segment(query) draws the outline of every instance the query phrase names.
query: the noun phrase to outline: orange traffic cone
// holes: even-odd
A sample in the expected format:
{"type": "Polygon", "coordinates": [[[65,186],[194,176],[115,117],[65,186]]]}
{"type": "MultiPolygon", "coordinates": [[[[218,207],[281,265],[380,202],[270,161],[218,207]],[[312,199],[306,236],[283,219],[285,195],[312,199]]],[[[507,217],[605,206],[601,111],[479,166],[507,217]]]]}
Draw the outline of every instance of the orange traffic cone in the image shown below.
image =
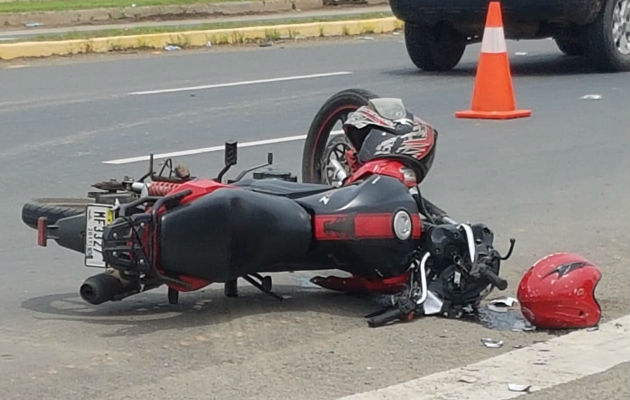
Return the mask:
{"type": "Polygon", "coordinates": [[[456,117],[461,118],[507,119],[531,116],[531,110],[517,110],[504,34],[500,5],[497,1],[489,2],[489,7],[482,41],[481,52],[477,70],[471,110],[454,112],[456,117]]]}

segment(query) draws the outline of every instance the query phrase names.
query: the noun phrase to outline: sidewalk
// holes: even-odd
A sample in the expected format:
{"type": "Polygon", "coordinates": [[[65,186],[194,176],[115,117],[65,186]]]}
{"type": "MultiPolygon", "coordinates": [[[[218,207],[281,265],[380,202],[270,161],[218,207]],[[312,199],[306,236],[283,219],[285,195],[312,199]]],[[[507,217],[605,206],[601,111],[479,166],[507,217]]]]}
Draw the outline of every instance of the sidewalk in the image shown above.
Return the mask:
{"type": "Polygon", "coordinates": [[[267,21],[334,16],[347,16],[351,18],[356,15],[378,13],[387,13],[392,12],[388,5],[369,6],[358,5],[356,6],[347,6],[329,7],[303,11],[287,11],[270,14],[263,13],[248,15],[225,16],[159,21],[130,22],[100,25],[91,24],[78,26],[49,28],[42,26],[2,31],[0,29],[0,41],[21,40],[40,36],[55,35],[71,32],[94,32],[112,29],[126,30],[136,28],[163,27],[188,27],[192,29],[203,24],[218,23],[228,23],[249,22],[255,25],[257,21],[263,20],[267,21]]]}
{"type": "MultiPolygon", "coordinates": [[[[218,45],[256,43],[272,43],[278,40],[297,40],[309,38],[378,34],[390,32],[402,28],[402,22],[393,17],[389,5],[371,6],[345,6],[329,6],[307,11],[287,11],[270,14],[262,12],[251,15],[228,16],[166,21],[150,21],[52,28],[41,27],[0,32],[0,60],[10,60],[18,58],[57,56],[143,49],[178,51],[184,48],[209,47],[218,45]]],[[[266,4],[283,2],[294,5],[301,1],[314,3],[310,0],[265,0],[266,4]]],[[[368,0],[382,4],[383,0],[368,0]]],[[[319,5],[325,0],[317,0],[319,5]]]]}
{"type": "Polygon", "coordinates": [[[51,28],[71,26],[98,25],[138,22],[152,20],[157,21],[178,20],[195,18],[220,17],[240,15],[267,14],[295,11],[303,11],[339,7],[331,4],[346,4],[350,6],[375,5],[387,5],[389,0],[236,0],[214,3],[203,2],[187,4],[137,7],[132,0],[129,0],[129,7],[83,9],[60,11],[26,12],[0,12],[0,30],[14,30],[23,27],[46,27],[51,28]]]}

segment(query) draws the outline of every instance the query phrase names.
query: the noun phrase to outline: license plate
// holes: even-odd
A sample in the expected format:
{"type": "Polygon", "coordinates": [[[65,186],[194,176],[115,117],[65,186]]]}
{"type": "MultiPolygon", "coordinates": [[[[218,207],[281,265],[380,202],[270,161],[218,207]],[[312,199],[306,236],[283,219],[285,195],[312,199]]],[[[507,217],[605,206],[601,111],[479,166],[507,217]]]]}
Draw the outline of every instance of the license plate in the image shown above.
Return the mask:
{"type": "Polygon", "coordinates": [[[106,265],[103,259],[103,231],[105,227],[113,222],[114,218],[114,211],[112,205],[92,204],[87,206],[86,214],[85,251],[85,265],[91,267],[105,267],[106,265]]]}

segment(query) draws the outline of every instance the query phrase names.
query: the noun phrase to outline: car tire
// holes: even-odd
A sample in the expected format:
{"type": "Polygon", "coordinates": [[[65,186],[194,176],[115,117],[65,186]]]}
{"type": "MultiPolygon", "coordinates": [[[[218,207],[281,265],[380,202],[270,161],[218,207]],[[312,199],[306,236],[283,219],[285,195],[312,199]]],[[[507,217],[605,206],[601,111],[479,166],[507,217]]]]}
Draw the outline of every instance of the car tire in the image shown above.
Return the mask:
{"type": "Polygon", "coordinates": [[[558,47],[565,55],[572,56],[580,56],[584,55],[584,44],[579,38],[561,37],[555,37],[554,39],[558,47]]]}
{"type": "Polygon", "coordinates": [[[606,71],[626,71],[630,70],[630,46],[627,41],[630,23],[626,23],[625,29],[621,30],[621,35],[626,35],[625,46],[617,43],[613,30],[615,24],[615,20],[621,12],[620,7],[630,7],[630,0],[607,0],[595,21],[586,27],[586,49],[585,53],[591,61],[599,70],[606,71]]]}
{"type": "Polygon", "coordinates": [[[428,26],[412,24],[407,22],[404,27],[406,48],[410,58],[417,67],[425,71],[448,71],[454,68],[460,61],[466,46],[466,42],[465,37],[460,34],[447,24],[442,24],[435,26],[428,26]]]}

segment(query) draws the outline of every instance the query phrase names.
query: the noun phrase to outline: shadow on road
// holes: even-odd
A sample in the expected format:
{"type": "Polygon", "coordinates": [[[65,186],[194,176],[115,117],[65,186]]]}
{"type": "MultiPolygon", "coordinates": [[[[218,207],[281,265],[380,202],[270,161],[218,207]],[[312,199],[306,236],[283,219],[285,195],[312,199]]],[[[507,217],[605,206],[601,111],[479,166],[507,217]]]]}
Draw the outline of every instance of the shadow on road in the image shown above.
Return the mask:
{"type": "Polygon", "coordinates": [[[164,330],[177,329],[226,323],[239,318],[268,314],[275,319],[282,318],[281,313],[302,313],[315,312],[344,317],[359,318],[380,308],[374,298],[353,296],[317,289],[301,289],[296,287],[276,285],[275,290],[286,298],[282,301],[252,290],[241,290],[238,298],[226,298],[220,290],[181,294],[179,305],[171,305],[166,302],[164,293],[146,293],[118,302],[107,303],[97,306],[90,305],[81,300],[76,293],[55,294],[31,298],[22,303],[22,308],[46,315],[37,319],[82,322],[92,325],[111,326],[124,326],[114,331],[102,330],[101,337],[134,336],[148,334],[164,330]]]}
{"type": "MultiPolygon", "coordinates": [[[[511,71],[513,76],[547,76],[578,75],[600,73],[582,57],[573,57],[561,55],[550,55],[549,54],[534,56],[510,56],[511,71]]],[[[382,73],[395,76],[408,76],[441,77],[474,76],[477,68],[477,60],[473,62],[462,62],[453,70],[446,72],[427,72],[412,68],[386,71],[382,73]]]]}

